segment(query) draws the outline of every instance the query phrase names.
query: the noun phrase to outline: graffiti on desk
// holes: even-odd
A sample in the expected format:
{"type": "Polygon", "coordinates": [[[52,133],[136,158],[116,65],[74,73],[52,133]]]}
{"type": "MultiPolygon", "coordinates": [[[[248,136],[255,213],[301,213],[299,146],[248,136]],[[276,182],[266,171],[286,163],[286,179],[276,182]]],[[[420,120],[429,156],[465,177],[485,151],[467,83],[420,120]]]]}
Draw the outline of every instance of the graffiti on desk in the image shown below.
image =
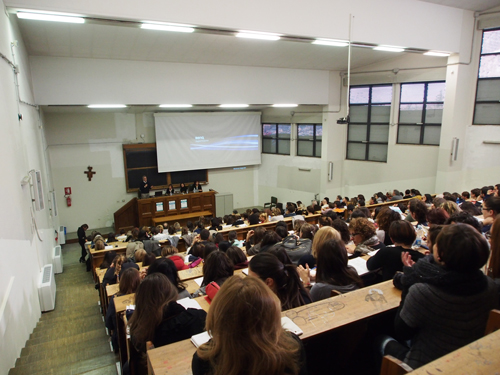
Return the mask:
{"type": "Polygon", "coordinates": [[[365,301],[370,301],[376,303],[374,304],[381,303],[387,303],[387,301],[382,290],[374,288],[372,288],[365,297],[365,301]]]}
{"type": "Polygon", "coordinates": [[[472,351],[469,353],[474,357],[476,357],[475,361],[476,365],[490,366],[493,362],[489,359],[484,357],[482,351],[483,349],[487,350],[491,350],[491,345],[492,344],[488,343],[484,345],[480,342],[475,342],[471,344],[470,343],[469,347],[472,351]]]}
{"type": "Polygon", "coordinates": [[[335,301],[328,301],[315,305],[306,305],[299,309],[289,310],[285,313],[292,321],[300,326],[301,325],[311,323],[314,327],[317,324],[327,324],[327,316],[331,317],[335,312],[340,310],[344,308],[345,304],[341,302],[335,301]]]}

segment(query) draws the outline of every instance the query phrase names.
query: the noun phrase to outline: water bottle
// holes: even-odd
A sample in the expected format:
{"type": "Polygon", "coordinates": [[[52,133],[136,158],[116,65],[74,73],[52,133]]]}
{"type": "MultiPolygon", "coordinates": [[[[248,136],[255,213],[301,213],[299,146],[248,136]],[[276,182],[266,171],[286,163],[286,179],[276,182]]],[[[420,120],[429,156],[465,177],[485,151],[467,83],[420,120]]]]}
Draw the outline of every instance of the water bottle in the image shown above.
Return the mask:
{"type": "Polygon", "coordinates": [[[415,241],[412,246],[412,249],[416,250],[420,248],[422,243],[422,241],[423,229],[421,225],[417,225],[416,233],[416,237],[415,241]]]}

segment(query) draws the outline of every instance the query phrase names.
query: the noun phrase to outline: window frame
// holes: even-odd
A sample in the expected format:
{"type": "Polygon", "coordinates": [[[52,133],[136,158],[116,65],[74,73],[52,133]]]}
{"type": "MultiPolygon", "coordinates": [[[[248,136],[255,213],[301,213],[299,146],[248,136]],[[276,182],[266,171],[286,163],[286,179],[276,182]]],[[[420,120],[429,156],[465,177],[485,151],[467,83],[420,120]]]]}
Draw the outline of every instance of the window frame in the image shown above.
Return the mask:
{"type": "Polygon", "coordinates": [[[439,144],[434,144],[424,143],[425,129],[427,127],[439,127],[441,131],[442,123],[425,123],[426,113],[426,108],[427,104],[440,104],[444,106],[444,97],[442,102],[432,101],[427,101],[428,85],[434,83],[443,83],[446,85],[446,80],[439,80],[437,81],[426,81],[408,82],[400,83],[399,96],[398,121],[398,127],[396,139],[396,144],[407,145],[413,145],[417,146],[421,145],[426,146],[438,146],[439,148],[439,144]],[[401,109],[401,105],[409,105],[413,104],[422,105],[421,123],[400,123],[401,109]],[[403,89],[403,85],[411,85],[414,84],[424,84],[423,102],[403,102],[401,101],[403,89]],[[399,142],[399,132],[401,126],[420,126],[420,134],[419,143],[413,143],[399,142]]]}
{"type": "Polygon", "coordinates": [[[322,143],[322,137],[321,139],[317,139],[317,130],[318,126],[322,128],[323,123],[299,123],[301,124],[296,124],[297,126],[296,150],[296,156],[305,157],[321,158],[321,146],[320,149],[320,154],[318,157],[317,152],[317,147],[318,143],[322,143]],[[299,127],[302,126],[313,126],[313,138],[308,140],[306,139],[299,139],[299,127]],[[313,155],[303,155],[299,154],[299,142],[312,142],[313,146],[313,155]]]}
{"type": "Polygon", "coordinates": [[[387,152],[389,149],[389,135],[387,141],[388,142],[370,141],[371,133],[371,126],[386,125],[390,128],[390,117],[388,123],[375,122],[371,122],[372,106],[381,106],[388,105],[390,109],[390,113],[392,113],[392,108],[394,93],[394,84],[390,83],[383,84],[372,84],[354,85],[349,88],[349,108],[357,106],[368,106],[367,118],[367,122],[355,122],[349,121],[347,131],[346,160],[359,161],[364,161],[380,163],[387,163],[388,153],[386,160],[382,161],[369,159],[369,146],[377,144],[387,146],[387,152]],[[389,102],[372,103],[372,89],[375,87],[386,87],[384,86],[391,87],[392,93],[391,101],[389,102]],[[353,141],[349,140],[350,124],[355,125],[367,125],[366,134],[366,141],[353,141]],[[355,103],[351,104],[351,88],[365,88],[369,87],[368,99],[368,103],[355,103]],[[365,145],[365,159],[353,159],[348,157],[349,151],[349,143],[357,144],[361,144],[365,145]]]}
{"type": "Polygon", "coordinates": [[[479,81],[491,81],[500,80],[500,77],[487,77],[483,78],[479,77],[481,66],[481,58],[484,56],[500,55],[500,51],[491,53],[482,53],[484,41],[484,33],[494,31],[500,31],[500,27],[496,27],[494,28],[484,29],[482,34],[480,51],[479,58],[478,70],[477,75],[476,90],[474,104],[474,108],[472,121],[472,125],[477,125],[481,126],[486,125],[500,125],[500,120],[496,123],[487,124],[481,123],[476,123],[476,109],[478,104],[495,104],[499,105],[499,100],[484,100],[478,101],[477,98],[479,87],[479,81]]]}
{"type": "Polygon", "coordinates": [[[291,123],[261,123],[262,131],[262,142],[261,153],[265,154],[276,155],[281,155],[290,156],[291,154],[291,145],[293,128],[291,123]],[[275,152],[268,152],[264,151],[264,139],[276,140],[275,141],[276,143],[275,152]],[[278,136],[279,132],[278,132],[280,124],[281,125],[291,126],[290,127],[290,134],[289,138],[281,138],[278,136]],[[275,125],[276,132],[276,136],[275,137],[265,136],[264,133],[264,125],[275,125]],[[287,153],[279,153],[279,141],[282,140],[287,140],[289,143],[289,152],[287,153]]]}

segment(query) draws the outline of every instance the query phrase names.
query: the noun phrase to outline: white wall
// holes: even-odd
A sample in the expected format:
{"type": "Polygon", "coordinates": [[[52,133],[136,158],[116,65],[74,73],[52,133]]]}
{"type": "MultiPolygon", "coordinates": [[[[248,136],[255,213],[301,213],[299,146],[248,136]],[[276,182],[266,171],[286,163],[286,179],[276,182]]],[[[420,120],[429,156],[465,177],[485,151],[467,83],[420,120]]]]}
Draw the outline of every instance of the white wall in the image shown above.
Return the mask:
{"type": "Polygon", "coordinates": [[[363,42],[456,52],[460,51],[461,20],[463,16],[472,17],[472,12],[414,0],[358,0],[354,1],[334,0],[314,0],[306,3],[300,0],[278,1],[255,0],[251,2],[224,0],[217,1],[195,0],[187,2],[167,2],[159,0],[144,0],[139,3],[133,0],[124,0],[119,3],[95,0],[82,1],[52,0],[6,0],[7,5],[14,7],[49,10],[123,19],[174,22],[214,27],[284,33],[297,36],[349,39],[349,15],[353,14],[353,40],[363,42]]]}
{"type": "Polygon", "coordinates": [[[37,103],[44,105],[81,105],[97,103],[140,104],[183,103],[202,104],[241,103],[257,104],[276,103],[326,104],[328,99],[328,71],[212,65],[95,59],[67,58],[32,56],[30,60],[37,103]]]}
{"type": "MultiPolygon", "coordinates": [[[[41,170],[43,179],[46,199],[51,188],[49,173],[44,157],[43,133],[37,110],[30,106],[18,103],[12,68],[4,60],[0,59],[0,126],[2,134],[0,142],[0,171],[2,175],[2,197],[0,215],[0,298],[0,374],[7,374],[36,324],[41,314],[37,288],[39,273],[42,266],[51,261],[54,238],[54,229],[59,221],[50,217],[49,208],[34,213],[29,185],[21,186],[21,181],[31,169],[41,170]],[[23,113],[23,121],[17,121],[18,113],[23,113]],[[39,230],[37,234],[33,221],[39,230]]],[[[0,52],[12,61],[11,41],[19,40],[19,46],[14,48],[16,62],[20,68],[19,81],[21,98],[27,102],[33,103],[30,72],[26,52],[15,22],[3,12],[0,15],[0,52]]],[[[4,8],[1,0],[0,7],[4,8]]]]}

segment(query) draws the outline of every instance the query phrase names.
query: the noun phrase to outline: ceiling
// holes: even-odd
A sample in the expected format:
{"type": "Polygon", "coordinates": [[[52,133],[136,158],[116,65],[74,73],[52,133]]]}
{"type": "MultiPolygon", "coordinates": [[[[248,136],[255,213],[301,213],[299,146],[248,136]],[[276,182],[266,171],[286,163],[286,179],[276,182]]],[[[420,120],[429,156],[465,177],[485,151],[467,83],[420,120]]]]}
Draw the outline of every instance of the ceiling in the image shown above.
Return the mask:
{"type": "MultiPolygon", "coordinates": [[[[82,24],[71,24],[17,19],[29,55],[86,58],[111,59],[183,63],[210,64],[323,70],[347,70],[348,48],[314,45],[309,42],[299,42],[282,40],[275,42],[236,38],[232,36],[203,33],[179,33],[145,30],[135,27],[86,23],[82,24]]],[[[391,53],[358,47],[352,49],[352,68],[358,68],[396,57],[391,53]]]]}
{"type": "Polygon", "coordinates": [[[474,11],[484,11],[496,7],[500,6],[500,0],[419,0],[421,1],[436,4],[457,8],[462,9],[474,11]]]}

